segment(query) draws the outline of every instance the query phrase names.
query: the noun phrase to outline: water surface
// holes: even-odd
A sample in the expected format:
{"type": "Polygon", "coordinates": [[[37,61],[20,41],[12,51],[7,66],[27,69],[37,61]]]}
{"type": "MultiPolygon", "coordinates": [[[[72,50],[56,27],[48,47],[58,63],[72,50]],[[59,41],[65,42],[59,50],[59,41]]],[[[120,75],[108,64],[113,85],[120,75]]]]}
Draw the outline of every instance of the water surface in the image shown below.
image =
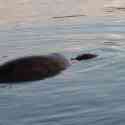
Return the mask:
{"type": "Polygon", "coordinates": [[[125,113],[125,97],[124,99],[125,91],[125,76],[124,78],[125,70],[125,49],[124,51],[125,43],[124,45],[125,37],[125,20],[121,18],[100,18],[96,19],[92,18],[80,17],[80,18],[71,23],[71,19],[66,20],[58,19],[54,20],[46,25],[42,25],[41,23],[23,24],[17,24],[12,26],[0,27],[0,36],[1,40],[0,45],[0,59],[1,63],[14,58],[23,56],[27,55],[44,54],[55,52],[61,53],[65,55],[67,59],[74,57],[79,54],[84,52],[88,52],[95,53],[99,55],[97,58],[91,60],[85,61],[72,65],[71,67],[55,77],[44,80],[15,85],[4,85],[4,84],[0,86],[0,124],[3,125],[46,125],[115,125],[124,125],[125,123],[124,117],[125,113]]]}
{"type": "Polygon", "coordinates": [[[0,125],[124,125],[125,123],[124,117],[125,113],[125,76],[124,78],[125,70],[125,20],[124,16],[125,12],[124,6],[124,1],[120,0],[114,0],[110,1],[106,0],[94,0],[94,4],[92,0],[58,0],[54,1],[48,0],[37,1],[31,0],[17,0],[19,1],[0,0],[0,64],[15,58],[29,55],[44,54],[55,52],[62,53],[68,59],[75,57],[79,54],[86,52],[94,53],[99,55],[97,58],[90,60],[74,64],[62,73],[54,77],[49,79],[13,85],[6,85],[4,84],[0,85],[0,125]]]}

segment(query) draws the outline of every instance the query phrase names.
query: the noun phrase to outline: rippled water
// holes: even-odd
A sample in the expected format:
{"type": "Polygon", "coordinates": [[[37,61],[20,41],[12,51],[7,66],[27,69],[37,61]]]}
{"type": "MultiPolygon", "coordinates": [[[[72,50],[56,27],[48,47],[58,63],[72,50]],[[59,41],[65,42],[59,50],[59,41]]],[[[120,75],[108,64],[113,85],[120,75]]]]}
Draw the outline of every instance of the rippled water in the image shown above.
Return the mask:
{"type": "Polygon", "coordinates": [[[61,19],[54,19],[53,22],[46,25],[42,25],[41,23],[26,24],[22,24],[14,25],[11,27],[0,27],[0,59],[1,63],[14,58],[23,56],[27,55],[38,54],[44,54],[54,52],[58,52],[63,54],[69,59],[79,54],[84,52],[88,52],[95,53],[99,55],[97,58],[90,60],[81,62],[73,65],[62,73],[55,77],[44,80],[15,85],[4,85],[4,84],[0,86],[0,125],[84,125],[124,125],[125,121],[124,117],[125,113],[125,62],[125,20],[121,18],[93,18],[79,17],[81,18],[72,23],[70,19],[65,20],[61,19]]]}

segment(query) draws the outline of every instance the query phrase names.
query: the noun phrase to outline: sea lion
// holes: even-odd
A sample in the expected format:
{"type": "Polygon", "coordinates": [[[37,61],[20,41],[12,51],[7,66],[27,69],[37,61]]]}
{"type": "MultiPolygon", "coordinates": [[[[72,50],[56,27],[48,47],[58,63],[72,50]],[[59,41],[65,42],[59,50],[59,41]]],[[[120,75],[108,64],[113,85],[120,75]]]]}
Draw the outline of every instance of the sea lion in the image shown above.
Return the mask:
{"type": "Polygon", "coordinates": [[[57,53],[54,53],[49,55],[35,56],[31,56],[19,58],[11,61],[9,61],[0,66],[0,83],[11,83],[16,82],[31,81],[44,79],[48,77],[54,76],[58,74],[62,71],[66,69],[70,64],[68,60],[62,55],[57,53]]]}
{"type": "Polygon", "coordinates": [[[17,83],[27,81],[31,81],[40,80],[57,75],[58,74],[62,71],[66,69],[72,64],[72,60],[75,60],[80,61],[90,59],[95,57],[98,55],[88,53],[79,55],[75,58],[71,58],[71,61],[67,59],[62,55],[58,53],[51,53],[53,54],[46,55],[30,56],[18,58],[10,61],[6,62],[0,66],[0,83],[17,83]]]}

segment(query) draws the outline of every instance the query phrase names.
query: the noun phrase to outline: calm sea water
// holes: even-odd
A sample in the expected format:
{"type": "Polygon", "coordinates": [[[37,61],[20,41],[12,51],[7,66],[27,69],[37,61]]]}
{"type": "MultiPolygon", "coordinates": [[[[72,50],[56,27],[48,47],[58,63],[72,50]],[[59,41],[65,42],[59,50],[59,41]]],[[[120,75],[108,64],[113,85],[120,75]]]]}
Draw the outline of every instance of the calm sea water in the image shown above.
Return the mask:
{"type": "Polygon", "coordinates": [[[40,23],[26,24],[21,24],[10,26],[4,26],[0,28],[0,64],[8,60],[18,57],[35,54],[45,54],[54,52],[58,52],[64,54],[68,60],[69,59],[81,53],[88,52],[95,53],[99,55],[97,58],[90,60],[81,62],[73,65],[68,69],[63,72],[57,76],[44,80],[26,83],[15,85],[0,85],[0,125],[124,125],[125,123],[125,52],[125,19],[119,18],[93,18],[79,17],[81,18],[72,22],[72,19],[55,19],[50,23],[44,25],[40,23]]]}

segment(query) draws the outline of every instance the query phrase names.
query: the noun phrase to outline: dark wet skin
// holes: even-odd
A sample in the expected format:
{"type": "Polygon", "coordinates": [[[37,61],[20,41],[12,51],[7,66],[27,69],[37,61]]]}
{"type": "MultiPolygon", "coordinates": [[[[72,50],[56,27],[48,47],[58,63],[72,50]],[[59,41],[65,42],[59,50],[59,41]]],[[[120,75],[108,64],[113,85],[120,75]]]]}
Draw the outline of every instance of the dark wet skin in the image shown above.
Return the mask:
{"type": "Polygon", "coordinates": [[[39,80],[54,76],[58,74],[62,71],[64,70],[70,65],[68,60],[62,55],[60,54],[54,53],[54,54],[39,56],[34,56],[24,57],[10,61],[7,62],[0,66],[0,83],[12,83],[17,82],[15,83],[26,81],[30,81],[39,80]]]}
{"type": "Polygon", "coordinates": [[[98,55],[89,53],[85,53],[80,55],[79,55],[76,57],[75,58],[71,58],[71,60],[77,60],[78,61],[87,60],[97,57],[97,56],[98,55]]]}
{"type": "MultiPolygon", "coordinates": [[[[24,57],[10,61],[7,62],[0,66],[0,83],[17,83],[21,82],[30,81],[40,80],[51,77],[57,75],[61,72],[66,69],[71,65],[69,60],[67,60],[63,55],[56,53],[52,53],[54,54],[39,56],[34,56],[24,57]]],[[[90,59],[95,57],[98,55],[92,54],[86,53],[88,54],[83,54],[76,57],[70,60],[76,60],[80,61],[90,59]]]]}

